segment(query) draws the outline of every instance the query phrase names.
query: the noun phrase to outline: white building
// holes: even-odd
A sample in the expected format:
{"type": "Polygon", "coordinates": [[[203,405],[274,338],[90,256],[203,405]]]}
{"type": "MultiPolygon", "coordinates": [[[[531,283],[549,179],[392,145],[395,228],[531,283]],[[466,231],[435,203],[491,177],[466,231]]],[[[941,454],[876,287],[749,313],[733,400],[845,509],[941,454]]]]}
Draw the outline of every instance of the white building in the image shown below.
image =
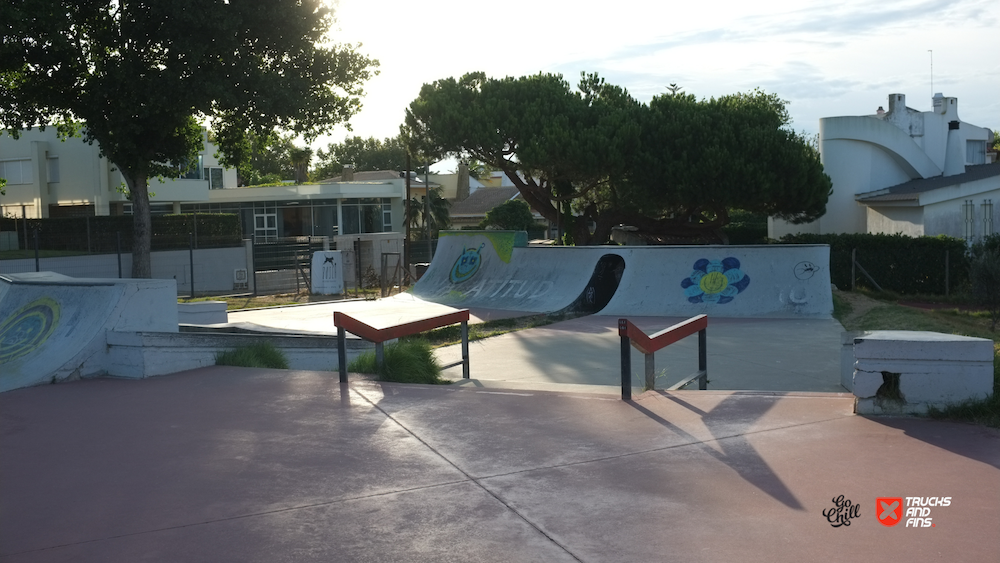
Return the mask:
{"type": "Polygon", "coordinates": [[[923,112],[907,107],[904,94],[890,94],[887,112],[881,106],[874,115],[821,118],[819,140],[822,163],[833,184],[826,214],[813,223],[794,225],[774,219],[769,220],[769,237],[778,238],[789,233],[900,233],[912,236],[943,234],[970,239],[993,233],[992,200],[1000,201],[1000,163],[993,163],[994,153],[987,151],[994,139],[991,130],[959,120],[956,99],[938,93],[932,100],[932,110],[923,112]]]}
{"type": "MultiPolygon", "coordinates": [[[[217,151],[214,144],[206,141],[197,168],[182,177],[170,179],[151,178],[149,184],[152,213],[232,213],[240,215],[244,236],[254,235],[264,240],[288,236],[328,236],[404,231],[405,180],[395,171],[376,173],[372,178],[346,178],[342,181],[313,184],[239,188],[235,169],[222,167],[214,155],[217,151]]],[[[0,132],[0,177],[7,179],[6,194],[0,196],[0,215],[34,218],[130,214],[131,206],[121,188],[125,183],[113,164],[100,156],[98,144],[89,145],[78,138],[58,140],[55,128],[24,130],[18,140],[0,132]]],[[[413,183],[422,191],[422,182],[417,180],[413,183]]]]}

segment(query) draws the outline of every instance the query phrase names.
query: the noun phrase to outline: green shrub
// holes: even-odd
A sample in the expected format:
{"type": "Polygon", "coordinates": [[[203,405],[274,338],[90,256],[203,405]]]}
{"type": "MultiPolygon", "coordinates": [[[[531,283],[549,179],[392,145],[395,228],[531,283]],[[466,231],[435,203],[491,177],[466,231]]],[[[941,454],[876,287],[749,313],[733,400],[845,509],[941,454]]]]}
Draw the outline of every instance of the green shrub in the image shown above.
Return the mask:
{"type": "MultiPolygon", "coordinates": [[[[831,281],[841,289],[849,290],[852,286],[851,251],[856,250],[857,261],[874,279],[882,289],[904,295],[924,294],[929,295],[944,295],[946,287],[945,255],[949,263],[948,274],[948,285],[952,292],[968,285],[968,260],[965,240],[942,235],[934,237],[911,237],[899,234],[894,235],[878,234],[799,234],[785,236],[779,241],[783,244],[828,244],[830,248],[830,269],[831,281]]],[[[858,268],[854,282],[856,286],[875,289],[858,268]]]]}
{"type": "Polygon", "coordinates": [[[217,353],[215,359],[217,365],[281,369],[288,369],[288,363],[284,352],[267,341],[255,344],[243,346],[217,353]]]}
{"type": "Polygon", "coordinates": [[[969,278],[972,297],[990,316],[991,325],[990,329],[995,331],[997,323],[1000,319],[1000,250],[988,240],[976,245],[970,250],[969,265],[969,278]]]}
{"type": "Polygon", "coordinates": [[[383,354],[384,358],[383,364],[377,368],[374,351],[365,352],[353,360],[348,367],[350,372],[376,374],[380,380],[405,383],[440,384],[448,382],[440,377],[441,368],[433,354],[431,345],[426,341],[418,339],[408,339],[384,346],[383,354]]]}

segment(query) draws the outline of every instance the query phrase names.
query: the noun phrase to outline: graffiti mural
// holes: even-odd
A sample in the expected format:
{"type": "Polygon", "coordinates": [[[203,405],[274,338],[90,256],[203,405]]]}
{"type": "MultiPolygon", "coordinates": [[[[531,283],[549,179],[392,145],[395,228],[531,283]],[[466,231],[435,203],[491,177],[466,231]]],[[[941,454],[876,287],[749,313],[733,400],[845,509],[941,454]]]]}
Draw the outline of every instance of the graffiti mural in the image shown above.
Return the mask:
{"type": "Polygon", "coordinates": [[[451,270],[450,277],[450,281],[457,284],[468,280],[478,271],[482,261],[481,252],[485,246],[485,242],[477,248],[468,248],[459,256],[451,270]]]}
{"type": "Polygon", "coordinates": [[[30,303],[14,313],[0,324],[0,364],[8,362],[30,353],[35,350],[47,340],[58,324],[60,312],[60,308],[57,302],[49,298],[43,297],[30,303]]]}
{"type": "Polygon", "coordinates": [[[681,281],[681,286],[684,290],[687,300],[692,303],[711,303],[724,304],[730,302],[750,284],[750,278],[740,268],[740,261],[734,257],[728,257],[720,261],[701,258],[695,262],[693,271],[690,276],[681,281]]]}

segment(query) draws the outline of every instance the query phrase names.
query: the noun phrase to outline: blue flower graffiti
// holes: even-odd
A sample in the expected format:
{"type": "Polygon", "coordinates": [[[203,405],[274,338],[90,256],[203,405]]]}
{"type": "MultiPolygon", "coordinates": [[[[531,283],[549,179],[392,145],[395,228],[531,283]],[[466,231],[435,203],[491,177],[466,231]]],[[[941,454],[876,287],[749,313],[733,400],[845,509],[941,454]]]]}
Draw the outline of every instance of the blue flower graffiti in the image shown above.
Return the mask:
{"type": "Polygon", "coordinates": [[[731,301],[749,285],[750,277],[740,270],[740,261],[734,257],[728,257],[720,261],[701,259],[695,262],[693,272],[689,277],[682,280],[681,285],[689,302],[694,303],[713,303],[724,304],[731,301]]]}

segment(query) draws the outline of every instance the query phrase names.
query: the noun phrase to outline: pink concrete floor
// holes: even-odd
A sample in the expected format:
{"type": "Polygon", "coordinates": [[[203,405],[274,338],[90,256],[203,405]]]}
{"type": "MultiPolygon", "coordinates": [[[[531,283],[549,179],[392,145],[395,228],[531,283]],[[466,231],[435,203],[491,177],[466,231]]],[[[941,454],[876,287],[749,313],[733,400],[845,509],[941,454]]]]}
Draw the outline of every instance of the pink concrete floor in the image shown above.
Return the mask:
{"type": "Polygon", "coordinates": [[[297,561],[686,561],[997,561],[1000,557],[1000,432],[982,427],[909,418],[868,418],[852,415],[852,398],[837,394],[694,391],[648,393],[628,404],[611,395],[400,385],[357,381],[342,386],[331,373],[213,367],[140,381],[102,379],[17,390],[0,395],[0,561],[297,561]],[[952,497],[950,506],[931,509],[932,528],[885,527],[876,521],[876,497],[952,497]],[[823,513],[840,494],[861,508],[849,526],[832,527],[823,513]]]}

